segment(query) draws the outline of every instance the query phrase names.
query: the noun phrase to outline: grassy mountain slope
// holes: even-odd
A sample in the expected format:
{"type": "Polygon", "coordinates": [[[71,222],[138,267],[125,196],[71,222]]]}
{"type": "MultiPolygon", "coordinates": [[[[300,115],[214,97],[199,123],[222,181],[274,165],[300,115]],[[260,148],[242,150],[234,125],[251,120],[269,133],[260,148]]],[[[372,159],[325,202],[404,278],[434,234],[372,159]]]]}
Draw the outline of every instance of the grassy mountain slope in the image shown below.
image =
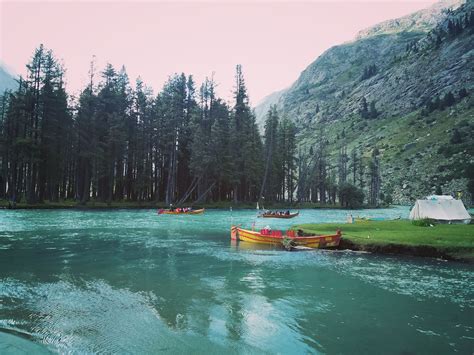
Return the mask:
{"type": "MultiPolygon", "coordinates": [[[[437,4],[431,8],[397,20],[388,21],[361,32],[356,41],[331,48],[308,67],[291,87],[272,99],[282,113],[295,120],[299,127],[301,147],[306,150],[319,139],[326,139],[334,162],[341,146],[347,145],[349,151],[356,149],[368,158],[375,147],[381,151],[383,191],[391,193],[397,202],[406,202],[432,192],[439,184],[446,193],[459,190],[465,191],[467,180],[463,177],[465,168],[469,162],[474,163],[474,100],[474,31],[468,28],[454,35],[448,35],[449,20],[462,20],[474,10],[473,2],[450,1],[437,4]],[[456,104],[445,109],[421,113],[427,102],[438,97],[442,98],[451,91],[456,98],[456,104]],[[369,119],[361,117],[360,111],[362,98],[374,103],[378,114],[376,118],[369,119]],[[455,144],[450,143],[456,127],[463,139],[455,144]],[[458,94],[461,89],[467,90],[469,97],[460,99],[458,94]],[[324,137],[317,137],[320,126],[324,125],[324,137]],[[453,10],[442,10],[448,5],[452,6],[453,10]],[[363,74],[374,67],[368,75],[363,74]]],[[[270,105],[264,101],[256,111],[259,120],[264,120],[261,107],[270,105]]]]}

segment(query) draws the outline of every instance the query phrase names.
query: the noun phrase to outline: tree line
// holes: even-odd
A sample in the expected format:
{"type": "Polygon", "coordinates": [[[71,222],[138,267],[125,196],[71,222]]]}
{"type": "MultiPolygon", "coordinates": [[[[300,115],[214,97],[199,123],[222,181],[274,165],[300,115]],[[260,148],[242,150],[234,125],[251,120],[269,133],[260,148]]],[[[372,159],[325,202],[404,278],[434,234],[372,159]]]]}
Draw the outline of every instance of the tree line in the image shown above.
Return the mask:
{"type": "MultiPolygon", "coordinates": [[[[18,79],[18,89],[4,94],[0,99],[0,198],[14,202],[41,203],[45,201],[74,200],[85,205],[90,200],[110,203],[117,201],[145,201],[176,205],[217,201],[249,202],[264,201],[337,203],[351,207],[361,204],[364,198],[362,178],[363,172],[362,160],[355,157],[351,168],[354,172],[354,180],[352,184],[347,177],[349,169],[339,162],[337,177],[331,166],[324,138],[307,154],[303,154],[297,140],[297,129],[295,123],[287,117],[281,117],[275,106],[270,108],[266,117],[263,135],[259,132],[255,115],[251,109],[241,65],[236,65],[235,86],[232,104],[227,103],[216,95],[216,83],[209,77],[197,88],[192,75],[173,74],[155,96],[139,77],[132,86],[124,66],[118,70],[109,64],[98,73],[93,60],[90,65],[87,85],[76,100],[65,91],[64,69],[52,52],[41,45],[35,51],[27,67],[27,77],[18,79]]],[[[369,196],[379,196],[379,184],[374,193],[369,192],[369,196]]],[[[367,201],[378,204],[376,197],[367,201]]]]}
{"type": "Polygon", "coordinates": [[[468,2],[464,3],[458,9],[454,10],[449,9],[445,11],[446,19],[439,24],[429,32],[426,38],[422,41],[417,40],[411,41],[406,44],[405,52],[408,54],[413,53],[417,53],[422,50],[427,49],[438,49],[443,42],[452,40],[464,33],[470,34],[474,33],[474,11],[469,8],[468,2]]]}
{"type": "Polygon", "coordinates": [[[442,97],[441,95],[437,96],[433,99],[429,98],[427,102],[421,111],[421,116],[426,116],[430,113],[436,110],[442,111],[446,108],[450,107],[459,102],[469,95],[468,91],[464,88],[462,88],[458,91],[457,98],[450,90],[442,97]]]}
{"type": "Polygon", "coordinates": [[[0,100],[0,198],[31,203],[69,199],[85,203],[91,200],[107,202],[127,200],[132,201],[153,201],[176,204],[192,201],[197,202],[229,200],[237,201],[255,201],[264,196],[270,200],[290,198],[294,179],[294,162],[295,128],[287,119],[277,124],[276,136],[262,136],[258,129],[255,116],[250,105],[241,65],[236,66],[234,101],[232,106],[216,96],[214,79],[207,78],[197,90],[192,75],[176,74],[171,76],[157,95],[138,78],[132,87],[124,67],[117,71],[110,63],[98,74],[92,61],[89,73],[89,82],[75,101],[65,91],[64,70],[52,52],[41,45],[35,51],[27,67],[27,77],[19,79],[18,89],[4,94],[0,100]]]}
{"type": "Polygon", "coordinates": [[[382,204],[389,204],[393,201],[390,193],[382,194],[382,187],[380,153],[377,147],[373,149],[369,158],[363,156],[363,152],[355,147],[349,154],[347,148],[344,128],[340,136],[342,140],[339,144],[339,152],[335,155],[331,155],[328,148],[330,143],[324,125],[320,125],[315,135],[315,144],[309,147],[309,151],[305,151],[302,147],[298,147],[296,193],[298,202],[306,202],[333,205],[339,203],[342,207],[351,208],[358,208],[366,204],[372,206],[378,206],[382,204]]]}

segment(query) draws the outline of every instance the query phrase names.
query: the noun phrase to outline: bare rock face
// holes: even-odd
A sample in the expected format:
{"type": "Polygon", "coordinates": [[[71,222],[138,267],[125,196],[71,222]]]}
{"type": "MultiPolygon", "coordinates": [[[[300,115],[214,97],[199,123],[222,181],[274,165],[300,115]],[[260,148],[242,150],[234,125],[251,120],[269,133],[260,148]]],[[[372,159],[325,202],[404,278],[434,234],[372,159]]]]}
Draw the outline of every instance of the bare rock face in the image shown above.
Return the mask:
{"type": "MultiPolygon", "coordinates": [[[[348,133],[344,142],[349,148],[360,149],[363,155],[375,147],[383,148],[384,164],[395,173],[386,175],[385,181],[395,195],[401,200],[407,200],[424,191],[430,193],[433,184],[423,180],[440,175],[434,185],[459,186],[456,176],[441,176],[436,167],[451,157],[448,153],[441,155],[437,152],[442,144],[448,144],[453,126],[463,122],[466,139],[470,140],[469,133],[474,126],[472,98],[474,94],[474,29],[465,23],[474,10],[474,1],[447,0],[440,2],[429,8],[399,19],[387,21],[360,32],[355,41],[330,48],[305,69],[290,88],[271,95],[256,108],[257,121],[263,122],[270,105],[276,105],[280,112],[293,119],[300,129],[301,145],[311,145],[317,140],[316,133],[321,125],[325,125],[331,149],[336,152],[340,149],[342,142],[337,140],[343,127],[348,133]],[[431,100],[444,97],[451,92],[456,98],[456,103],[451,110],[428,112],[427,117],[418,122],[416,118],[431,100]],[[376,118],[365,120],[361,118],[361,103],[363,99],[377,110],[376,118]],[[411,179],[416,180],[418,175],[425,175],[422,180],[410,181],[410,188],[401,189],[401,180],[411,168],[417,169],[411,179]],[[462,90],[468,91],[469,98],[462,100],[455,96],[462,90]],[[453,22],[461,24],[462,30],[452,31],[453,22]],[[406,131],[405,136],[395,139],[390,138],[399,135],[400,131],[406,131]]],[[[474,161],[470,149],[461,157],[466,162],[474,161]]]]}
{"type": "MultiPolygon", "coordinates": [[[[361,98],[365,97],[367,101],[376,101],[376,106],[384,116],[395,116],[411,112],[423,105],[427,98],[462,88],[472,87],[474,83],[471,77],[474,66],[474,43],[472,35],[462,37],[439,46],[438,50],[433,50],[437,27],[446,28],[444,23],[448,14],[445,6],[459,9],[463,2],[451,0],[439,3],[430,8],[400,19],[388,21],[360,32],[355,41],[330,48],[304,70],[298,79],[290,88],[273,94],[256,107],[257,120],[262,121],[270,105],[274,104],[297,121],[310,117],[324,116],[325,121],[357,113],[361,98]],[[374,65],[376,73],[362,81],[364,70],[370,65],[374,65]],[[316,106],[323,110],[316,114],[316,106]],[[424,42],[429,42],[430,48],[421,49],[429,45],[424,42]]],[[[462,4],[467,9],[456,17],[460,17],[472,8],[472,4],[462,4]]]]}

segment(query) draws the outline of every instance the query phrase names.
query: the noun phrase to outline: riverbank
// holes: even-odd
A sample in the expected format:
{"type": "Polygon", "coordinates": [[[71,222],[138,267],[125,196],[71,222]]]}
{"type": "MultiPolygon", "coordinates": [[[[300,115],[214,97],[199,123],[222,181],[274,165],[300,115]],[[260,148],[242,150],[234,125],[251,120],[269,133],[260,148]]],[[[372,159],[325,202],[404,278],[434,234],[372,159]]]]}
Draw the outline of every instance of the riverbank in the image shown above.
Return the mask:
{"type": "Polygon", "coordinates": [[[474,263],[474,224],[467,225],[461,224],[437,224],[432,227],[422,227],[413,225],[411,221],[403,220],[395,221],[369,221],[352,224],[305,224],[294,227],[309,233],[326,234],[331,233],[340,228],[343,234],[339,248],[385,254],[392,254],[440,258],[448,260],[455,260],[474,263]]]}
{"type": "MultiPolygon", "coordinates": [[[[89,201],[85,205],[73,200],[65,200],[57,202],[45,201],[43,203],[29,204],[25,202],[19,202],[15,204],[14,209],[144,209],[165,208],[169,207],[163,202],[148,202],[126,201],[112,201],[111,203],[96,201],[89,201]]],[[[259,207],[278,210],[297,209],[346,209],[337,204],[333,205],[306,202],[297,204],[292,203],[275,202],[277,203],[269,203],[259,207]]],[[[256,209],[256,202],[242,202],[236,203],[232,201],[219,201],[216,202],[194,205],[190,203],[183,204],[183,206],[192,206],[195,208],[218,209],[227,209],[231,208],[238,209],[256,209]]],[[[8,200],[0,200],[0,208],[10,208],[8,200]]],[[[368,209],[372,207],[365,206],[360,208],[368,209]]]]}

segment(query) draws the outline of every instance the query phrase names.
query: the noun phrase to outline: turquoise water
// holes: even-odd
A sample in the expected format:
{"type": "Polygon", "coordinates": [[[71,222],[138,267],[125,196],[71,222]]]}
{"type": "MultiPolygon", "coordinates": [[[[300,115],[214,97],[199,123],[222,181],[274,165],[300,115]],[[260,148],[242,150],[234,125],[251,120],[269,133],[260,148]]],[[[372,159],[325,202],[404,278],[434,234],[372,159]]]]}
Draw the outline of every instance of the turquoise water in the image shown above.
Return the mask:
{"type": "MultiPolygon", "coordinates": [[[[446,354],[450,353],[471,354],[474,348],[474,268],[469,265],[417,258],[402,258],[341,251],[317,251],[293,253],[265,248],[256,248],[243,243],[234,246],[229,239],[230,222],[241,223],[248,228],[254,220],[255,210],[238,211],[210,210],[199,216],[159,216],[152,210],[84,211],[58,210],[0,211],[0,349],[24,349],[25,338],[45,350],[64,353],[104,352],[109,353],[237,353],[446,354]]],[[[304,210],[293,220],[258,220],[257,227],[270,224],[272,228],[287,228],[290,224],[312,222],[344,222],[348,212],[341,210],[304,210]]],[[[378,218],[408,217],[408,207],[350,212],[351,214],[378,218]]]]}

